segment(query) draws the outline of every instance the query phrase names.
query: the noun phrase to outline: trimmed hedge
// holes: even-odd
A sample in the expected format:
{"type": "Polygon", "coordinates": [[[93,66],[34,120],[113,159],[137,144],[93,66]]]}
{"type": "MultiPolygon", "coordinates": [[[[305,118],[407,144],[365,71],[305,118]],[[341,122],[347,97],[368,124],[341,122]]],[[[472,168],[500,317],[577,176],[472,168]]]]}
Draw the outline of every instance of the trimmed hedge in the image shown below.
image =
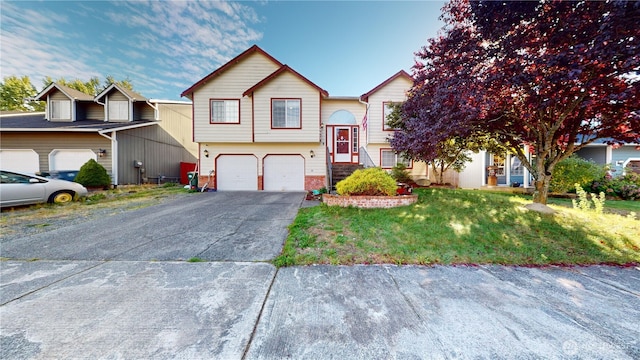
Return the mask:
{"type": "Polygon", "coordinates": [[[89,159],[81,168],[74,181],[79,183],[87,187],[105,187],[110,185],[111,179],[106,170],[103,166],[98,163],[93,159],[89,159]]]}

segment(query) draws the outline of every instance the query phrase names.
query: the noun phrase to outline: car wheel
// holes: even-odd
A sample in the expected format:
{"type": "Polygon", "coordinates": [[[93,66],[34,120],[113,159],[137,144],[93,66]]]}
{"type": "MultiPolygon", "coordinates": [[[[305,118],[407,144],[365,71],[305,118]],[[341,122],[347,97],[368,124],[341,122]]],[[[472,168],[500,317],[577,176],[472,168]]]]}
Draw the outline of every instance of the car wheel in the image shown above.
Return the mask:
{"type": "Polygon", "coordinates": [[[72,201],[73,199],[73,193],[69,191],[59,191],[52,194],[49,198],[49,202],[52,203],[67,203],[72,201]]]}

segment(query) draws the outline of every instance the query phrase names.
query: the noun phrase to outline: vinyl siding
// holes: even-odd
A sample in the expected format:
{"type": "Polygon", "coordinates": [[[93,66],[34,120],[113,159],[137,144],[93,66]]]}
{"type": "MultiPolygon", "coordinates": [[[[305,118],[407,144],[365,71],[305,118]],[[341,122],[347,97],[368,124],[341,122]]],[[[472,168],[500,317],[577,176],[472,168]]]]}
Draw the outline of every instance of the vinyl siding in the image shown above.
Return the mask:
{"type": "Polygon", "coordinates": [[[255,142],[320,142],[320,94],[318,90],[291,73],[285,72],[263,86],[254,94],[253,101],[254,110],[255,142]],[[271,103],[273,98],[282,99],[301,99],[301,129],[272,129],[271,103]]]}
{"type": "MultiPolygon", "coordinates": [[[[111,142],[107,139],[95,133],[91,134],[73,133],[58,133],[6,132],[1,134],[0,140],[2,144],[2,148],[11,149],[32,149],[38,153],[40,170],[43,171],[49,170],[49,154],[55,149],[89,149],[97,153],[99,148],[106,149],[111,149],[111,142]]],[[[99,163],[106,168],[108,173],[111,173],[111,154],[109,150],[106,157],[97,157],[99,163]]]]}
{"type": "MultiPolygon", "coordinates": [[[[84,108],[85,112],[85,119],[98,120],[104,120],[105,118],[104,106],[96,103],[83,103],[82,106],[84,108]]],[[[81,119],[83,118],[79,118],[77,119],[81,119]]]]}
{"type": "Polygon", "coordinates": [[[159,110],[159,126],[171,136],[174,140],[183,145],[190,154],[196,159],[198,155],[198,144],[192,141],[193,134],[192,131],[192,106],[189,104],[156,104],[159,110]]]}
{"type": "Polygon", "coordinates": [[[134,103],[134,120],[155,120],[155,112],[153,108],[151,107],[145,102],[144,102],[139,101],[134,103]]]}
{"type": "Polygon", "coordinates": [[[168,132],[159,126],[147,126],[141,128],[119,131],[117,137],[119,149],[118,154],[118,170],[119,184],[138,184],[138,171],[133,165],[134,160],[143,161],[144,172],[142,176],[142,182],[156,182],[159,176],[178,179],[180,175],[179,162],[195,162],[196,158],[188,151],[168,132]]]}
{"type": "Polygon", "coordinates": [[[53,91],[49,96],[49,101],[47,102],[48,108],[48,112],[47,117],[49,121],[60,122],[69,122],[73,121],[74,112],[72,108],[74,105],[74,101],[73,101],[63,93],[60,91],[53,91]],[[69,101],[71,106],[70,111],[70,119],[52,119],[51,113],[52,115],[51,100],[58,100],[69,101]]]}
{"type": "Polygon", "coordinates": [[[259,143],[246,144],[230,143],[207,143],[201,144],[201,151],[209,150],[209,157],[201,156],[201,174],[204,175],[208,174],[210,170],[214,170],[215,160],[220,154],[254,154],[258,159],[258,174],[262,176],[263,172],[264,157],[268,155],[288,155],[292,154],[301,155],[305,160],[305,176],[326,176],[325,155],[325,147],[314,141],[313,143],[259,143]],[[316,155],[313,158],[309,157],[312,149],[316,155]]]}
{"type": "Polygon", "coordinates": [[[193,111],[195,142],[252,142],[252,97],[242,95],[245,91],[278,69],[277,65],[260,53],[254,53],[199,88],[193,93],[194,113],[193,111]],[[240,99],[240,124],[210,124],[209,99],[240,99]]]}
{"type": "Polygon", "coordinates": [[[412,87],[412,82],[403,77],[399,77],[374,93],[369,99],[370,108],[369,106],[368,132],[367,136],[369,143],[375,143],[380,144],[387,143],[386,139],[392,135],[394,131],[383,131],[383,125],[386,120],[383,117],[383,104],[386,102],[403,102],[406,98],[406,92],[412,87]]]}

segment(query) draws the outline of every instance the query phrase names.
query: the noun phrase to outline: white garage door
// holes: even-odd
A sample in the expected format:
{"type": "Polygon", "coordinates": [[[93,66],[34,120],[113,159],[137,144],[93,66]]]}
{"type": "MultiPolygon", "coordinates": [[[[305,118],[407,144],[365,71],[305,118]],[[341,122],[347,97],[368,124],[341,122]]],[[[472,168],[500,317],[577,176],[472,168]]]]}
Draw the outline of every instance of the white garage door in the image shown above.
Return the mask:
{"type": "Polygon", "coordinates": [[[216,161],[216,168],[217,190],[258,190],[258,165],[257,158],[252,155],[220,155],[216,161]]]}
{"type": "Polygon", "coordinates": [[[97,158],[96,154],[91,149],[54,149],[49,155],[49,170],[79,170],[88,160],[92,159],[96,160],[97,158]]]}
{"type": "Polygon", "coordinates": [[[304,191],[304,160],[302,156],[298,155],[267,155],[264,160],[264,190],[273,191],[304,191]]]}
{"type": "Polygon", "coordinates": [[[2,149],[0,152],[0,167],[4,170],[11,170],[19,172],[32,173],[30,174],[40,171],[39,164],[39,156],[34,150],[28,149],[2,149]]]}

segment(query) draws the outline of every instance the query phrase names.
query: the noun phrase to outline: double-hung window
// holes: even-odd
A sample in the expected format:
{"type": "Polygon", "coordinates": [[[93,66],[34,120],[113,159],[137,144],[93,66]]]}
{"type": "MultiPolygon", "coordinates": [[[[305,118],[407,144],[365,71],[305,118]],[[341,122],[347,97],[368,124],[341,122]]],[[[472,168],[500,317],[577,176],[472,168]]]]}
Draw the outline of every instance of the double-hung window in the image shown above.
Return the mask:
{"type": "Polygon", "coordinates": [[[395,104],[392,102],[384,102],[383,105],[383,130],[386,131],[390,131],[397,130],[392,127],[391,127],[386,123],[390,120],[388,120],[388,116],[392,113],[392,106],[395,104]]]}
{"type": "Polygon", "coordinates": [[[239,113],[240,109],[240,100],[236,99],[225,100],[217,99],[211,99],[210,102],[210,115],[211,113],[210,123],[234,123],[236,124],[240,123],[239,113]]]}
{"type": "Polygon", "coordinates": [[[109,120],[118,121],[129,120],[129,101],[124,100],[109,100],[109,120]]]}
{"type": "Polygon", "coordinates": [[[301,99],[272,99],[272,128],[280,128],[285,129],[290,128],[297,129],[301,128],[301,99]]]}
{"type": "Polygon", "coordinates": [[[70,100],[51,100],[51,119],[56,120],[71,120],[71,112],[70,110],[71,104],[70,100]]]}
{"type": "Polygon", "coordinates": [[[411,160],[404,157],[400,154],[397,153],[391,149],[381,149],[381,168],[392,168],[399,163],[404,164],[407,168],[411,168],[412,164],[411,160]]]}

